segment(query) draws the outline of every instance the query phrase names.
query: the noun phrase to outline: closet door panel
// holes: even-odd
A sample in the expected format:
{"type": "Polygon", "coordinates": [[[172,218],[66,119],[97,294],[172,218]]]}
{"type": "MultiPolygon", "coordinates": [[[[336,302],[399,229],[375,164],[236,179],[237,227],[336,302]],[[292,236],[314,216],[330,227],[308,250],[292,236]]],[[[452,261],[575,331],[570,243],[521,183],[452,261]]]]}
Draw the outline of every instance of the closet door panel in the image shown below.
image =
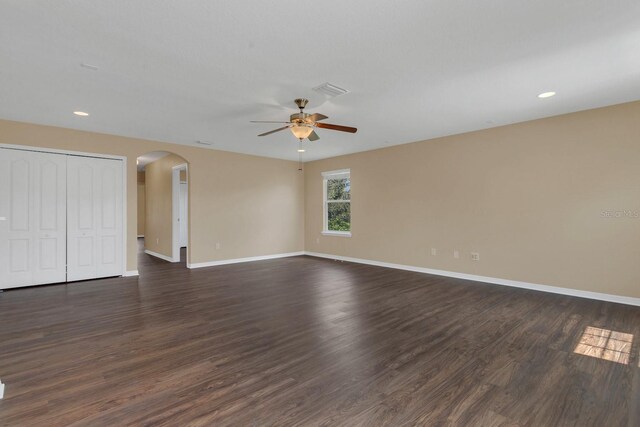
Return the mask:
{"type": "Polygon", "coordinates": [[[122,212],[123,207],[122,172],[122,162],[117,160],[77,157],[70,157],[68,161],[68,247],[68,280],[71,281],[121,275],[123,268],[123,253],[122,243],[123,225],[122,212]]]}
{"type": "Polygon", "coordinates": [[[69,156],[67,164],[67,280],[71,281],[89,279],[96,276],[95,260],[95,231],[94,227],[95,209],[95,189],[93,159],[73,156],[69,156]]]}
{"type": "Polygon", "coordinates": [[[3,178],[0,184],[1,191],[0,198],[3,205],[0,209],[0,216],[6,219],[2,222],[2,252],[0,256],[2,267],[0,271],[0,286],[4,288],[26,286],[33,284],[33,262],[32,258],[34,238],[31,226],[31,218],[33,214],[31,206],[33,198],[32,168],[36,155],[35,153],[10,150],[2,150],[3,161],[1,167],[3,178]]]}
{"type": "Polygon", "coordinates": [[[99,277],[119,275],[123,272],[123,220],[122,162],[114,160],[102,160],[98,170],[100,186],[100,205],[98,209],[100,215],[97,222],[98,244],[98,252],[99,258],[97,264],[98,273],[99,277]]]}
{"type": "Polygon", "coordinates": [[[33,228],[37,234],[33,252],[34,268],[34,280],[35,284],[66,282],[66,156],[57,154],[37,153],[37,161],[34,168],[35,198],[34,203],[35,207],[33,228]]]}
{"type": "Polygon", "coordinates": [[[30,238],[10,238],[8,242],[9,246],[9,273],[17,279],[18,284],[21,284],[20,276],[24,275],[25,277],[24,284],[28,284],[30,280],[30,238]]]}
{"type": "Polygon", "coordinates": [[[61,155],[20,150],[0,149],[0,288],[9,288],[59,282],[64,282],[66,278],[66,203],[65,198],[66,156],[61,155]]]}
{"type": "Polygon", "coordinates": [[[8,152],[12,155],[8,163],[9,178],[7,188],[10,192],[9,201],[10,208],[9,225],[11,232],[30,232],[30,216],[31,218],[30,202],[33,197],[32,192],[33,186],[31,181],[32,179],[31,167],[36,157],[35,153],[25,152],[8,152]]]}

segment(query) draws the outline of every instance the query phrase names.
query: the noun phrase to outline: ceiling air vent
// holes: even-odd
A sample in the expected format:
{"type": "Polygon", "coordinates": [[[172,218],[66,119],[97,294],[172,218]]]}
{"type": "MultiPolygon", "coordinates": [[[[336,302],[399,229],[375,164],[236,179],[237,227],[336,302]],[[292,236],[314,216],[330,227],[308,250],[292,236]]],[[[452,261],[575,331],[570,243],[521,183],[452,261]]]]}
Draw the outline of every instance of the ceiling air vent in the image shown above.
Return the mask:
{"type": "Polygon", "coordinates": [[[324,94],[330,97],[334,97],[338,96],[343,95],[349,92],[348,90],[342,88],[327,82],[313,88],[316,91],[324,94]]]}

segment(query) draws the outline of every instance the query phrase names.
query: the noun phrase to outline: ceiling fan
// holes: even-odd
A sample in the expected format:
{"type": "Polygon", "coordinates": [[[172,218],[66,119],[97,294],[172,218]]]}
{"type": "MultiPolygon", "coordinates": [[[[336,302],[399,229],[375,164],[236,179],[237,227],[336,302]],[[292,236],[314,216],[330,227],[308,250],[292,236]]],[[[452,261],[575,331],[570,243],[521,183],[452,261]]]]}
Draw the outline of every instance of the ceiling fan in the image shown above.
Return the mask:
{"type": "Polygon", "coordinates": [[[306,138],[312,141],[317,141],[319,137],[313,128],[320,128],[334,130],[351,133],[357,133],[357,128],[339,125],[324,123],[319,122],[328,118],[327,116],[317,113],[312,114],[304,113],[304,109],[309,99],[299,98],[294,101],[300,110],[299,113],[291,114],[289,122],[271,121],[250,121],[253,123],[286,123],[287,125],[271,131],[260,134],[257,136],[266,136],[286,129],[290,129],[295,137],[301,141],[306,138]]]}

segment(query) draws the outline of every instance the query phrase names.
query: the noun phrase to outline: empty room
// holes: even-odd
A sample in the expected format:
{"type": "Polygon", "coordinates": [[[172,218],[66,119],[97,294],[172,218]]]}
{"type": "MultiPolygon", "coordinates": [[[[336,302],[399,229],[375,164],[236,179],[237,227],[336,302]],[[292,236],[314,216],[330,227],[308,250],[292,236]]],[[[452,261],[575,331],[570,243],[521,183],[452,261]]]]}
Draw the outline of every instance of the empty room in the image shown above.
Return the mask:
{"type": "Polygon", "coordinates": [[[637,0],[327,1],[0,0],[0,426],[640,426],[640,4],[637,0]]]}

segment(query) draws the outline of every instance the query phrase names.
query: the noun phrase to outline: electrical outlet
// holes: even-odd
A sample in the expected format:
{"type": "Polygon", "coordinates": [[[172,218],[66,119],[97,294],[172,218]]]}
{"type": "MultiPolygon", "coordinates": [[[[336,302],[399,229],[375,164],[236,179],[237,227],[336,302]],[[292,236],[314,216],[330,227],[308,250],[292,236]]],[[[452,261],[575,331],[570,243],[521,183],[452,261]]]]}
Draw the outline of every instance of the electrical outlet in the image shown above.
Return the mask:
{"type": "Polygon", "coordinates": [[[477,252],[471,252],[471,259],[474,261],[479,261],[480,259],[480,254],[477,252]]]}
{"type": "Polygon", "coordinates": [[[159,244],[159,238],[156,238],[156,244],[159,244]]]}
{"type": "Polygon", "coordinates": [[[431,248],[431,254],[432,256],[436,256],[437,254],[437,249],[435,248],[431,248]]]}
{"type": "Polygon", "coordinates": [[[221,248],[221,245],[218,241],[215,245],[215,249],[218,250],[221,248]]]}
{"type": "Polygon", "coordinates": [[[455,259],[459,259],[460,255],[458,250],[454,250],[453,252],[453,256],[455,259]]]}
{"type": "Polygon", "coordinates": [[[319,244],[320,243],[320,239],[318,236],[316,239],[316,244],[319,244]]]}

